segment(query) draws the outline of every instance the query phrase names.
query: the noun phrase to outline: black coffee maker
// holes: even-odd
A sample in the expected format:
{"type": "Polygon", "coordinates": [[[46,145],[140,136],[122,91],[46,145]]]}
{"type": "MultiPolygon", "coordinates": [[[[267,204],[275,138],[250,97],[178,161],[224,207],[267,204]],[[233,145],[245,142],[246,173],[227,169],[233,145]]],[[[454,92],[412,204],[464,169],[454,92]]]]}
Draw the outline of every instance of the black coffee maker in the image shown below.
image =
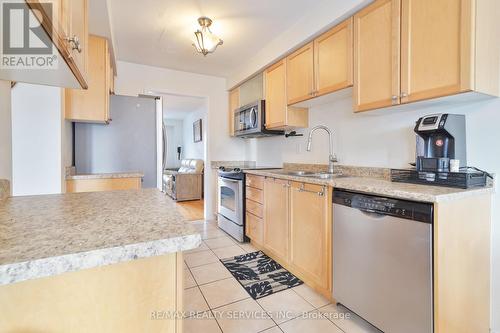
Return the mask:
{"type": "Polygon", "coordinates": [[[418,120],[415,127],[415,133],[417,134],[416,147],[416,170],[426,172],[450,172],[450,160],[454,159],[459,161],[460,167],[467,167],[466,144],[466,123],[464,115],[446,114],[435,114],[423,117],[418,120]]]}

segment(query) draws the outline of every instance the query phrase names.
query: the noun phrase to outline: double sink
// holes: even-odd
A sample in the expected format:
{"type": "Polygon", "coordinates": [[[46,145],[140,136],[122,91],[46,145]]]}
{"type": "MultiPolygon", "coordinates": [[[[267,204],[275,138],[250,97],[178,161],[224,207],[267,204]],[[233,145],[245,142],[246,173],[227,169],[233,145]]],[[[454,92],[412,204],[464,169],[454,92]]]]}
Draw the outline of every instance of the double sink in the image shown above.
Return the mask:
{"type": "Polygon", "coordinates": [[[279,173],[286,175],[300,177],[313,178],[318,179],[322,179],[326,180],[345,177],[347,177],[343,175],[338,173],[331,173],[319,172],[321,173],[306,171],[282,171],[279,173]]]}

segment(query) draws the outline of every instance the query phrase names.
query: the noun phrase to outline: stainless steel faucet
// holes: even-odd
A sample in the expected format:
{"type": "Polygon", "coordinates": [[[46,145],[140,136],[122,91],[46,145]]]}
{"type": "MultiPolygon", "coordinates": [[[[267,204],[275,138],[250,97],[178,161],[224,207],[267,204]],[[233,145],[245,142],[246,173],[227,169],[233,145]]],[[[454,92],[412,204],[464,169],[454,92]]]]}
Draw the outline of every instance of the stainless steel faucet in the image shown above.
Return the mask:
{"type": "Polygon", "coordinates": [[[332,174],[334,173],[334,163],[337,162],[337,158],[333,152],[333,134],[331,130],[327,127],[323,125],[320,125],[316,126],[310,131],[308,139],[307,147],[307,151],[310,152],[311,150],[313,133],[317,130],[321,129],[325,130],[328,133],[329,137],[329,165],[328,172],[332,174]]]}

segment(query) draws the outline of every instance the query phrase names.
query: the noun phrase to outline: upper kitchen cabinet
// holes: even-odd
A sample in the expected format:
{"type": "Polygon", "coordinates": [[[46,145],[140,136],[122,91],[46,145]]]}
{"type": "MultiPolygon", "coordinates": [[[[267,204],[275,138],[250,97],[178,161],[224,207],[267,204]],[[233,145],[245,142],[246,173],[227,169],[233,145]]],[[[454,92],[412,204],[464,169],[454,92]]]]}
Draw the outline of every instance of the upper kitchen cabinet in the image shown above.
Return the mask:
{"type": "Polygon", "coordinates": [[[229,91],[229,132],[230,136],[234,136],[235,127],[234,112],[235,110],[248,104],[264,99],[264,81],[263,74],[262,72],[242,83],[240,86],[236,87],[229,91]]]}
{"type": "Polygon", "coordinates": [[[399,53],[400,45],[400,0],[378,0],[357,13],[354,17],[354,86],[353,95],[355,111],[359,111],[384,107],[399,103],[399,75],[400,57],[399,53]]]}
{"type": "Polygon", "coordinates": [[[286,59],[287,75],[287,102],[289,106],[348,87],[352,85],[352,55],[353,51],[352,32],[352,18],[350,18],[288,56],[286,59]]]}
{"type": "Polygon", "coordinates": [[[354,104],[355,112],[469,92],[474,92],[496,96],[500,96],[500,48],[497,43],[500,36],[498,19],[494,17],[498,10],[498,1],[492,0],[477,1],[465,0],[377,0],[354,16],[354,104]]]}
{"type": "Polygon", "coordinates": [[[314,76],[314,43],[311,42],[293,53],[286,58],[286,78],[287,86],[286,90],[287,96],[287,104],[290,105],[306,100],[313,97],[315,93],[314,76]]]}
{"type": "Polygon", "coordinates": [[[401,62],[401,103],[405,103],[473,90],[474,86],[472,73],[473,69],[472,46],[474,36],[472,28],[473,18],[473,1],[467,0],[402,0],[401,62]]]}
{"type": "Polygon", "coordinates": [[[336,26],[329,31],[317,38],[314,42],[315,85],[314,96],[321,96],[353,85],[353,20],[352,17],[336,26]]]}
{"type": "MultiPolygon", "coordinates": [[[[22,50],[14,50],[12,54],[12,65],[0,69],[0,79],[12,81],[79,89],[86,89],[88,85],[87,77],[88,55],[87,45],[88,41],[88,0],[49,0],[45,1],[33,0],[27,0],[23,2],[15,3],[17,11],[23,10],[40,23],[38,27],[24,27],[24,25],[17,29],[15,34],[9,34],[10,43],[19,49],[22,44],[22,50]],[[27,34],[34,32],[39,40],[35,42],[34,38],[28,38],[27,34]],[[31,42],[36,44],[34,52],[30,53],[31,42]],[[40,43],[44,44],[43,48],[47,51],[40,51],[40,43]],[[12,38],[18,38],[17,42],[13,43],[12,38]],[[37,60],[32,60],[34,55],[37,60]],[[32,63],[28,63],[30,58],[32,63]]],[[[13,9],[11,13],[17,12],[13,9]]],[[[22,20],[18,20],[22,25],[22,20]]],[[[5,50],[4,54],[8,55],[5,50]]]]}
{"type": "Polygon", "coordinates": [[[234,111],[240,107],[240,90],[238,86],[237,88],[235,88],[229,92],[229,108],[228,112],[229,116],[229,132],[230,136],[234,136],[235,134],[235,128],[234,111]]]}
{"type": "Polygon", "coordinates": [[[303,108],[287,107],[287,73],[286,68],[287,66],[285,58],[265,70],[264,75],[265,84],[266,126],[267,129],[279,129],[300,128],[304,128],[308,127],[308,110],[303,108]]]}
{"type": "Polygon", "coordinates": [[[263,89],[264,84],[263,73],[260,73],[255,76],[241,84],[239,87],[239,103],[240,107],[250,104],[263,99],[264,93],[263,89]]]}
{"type": "Polygon", "coordinates": [[[109,114],[109,98],[111,86],[111,69],[109,48],[107,39],[100,37],[91,35],[89,38],[89,73],[88,77],[89,85],[88,90],[65,89],[65,118],[77,122],[108,123],[110,119],[109,114]]]}
{"type": "Polygon", "coordinates": [[[88,49],[88,5],[88,0],[60,0],[69,15],[64,15],[70,20],[67,24],[67,29],[66,40],[68,44],[72,58],[73,58],[77,65],[86,75],[88,63],[88,51],[83,51],[88,49]]]}

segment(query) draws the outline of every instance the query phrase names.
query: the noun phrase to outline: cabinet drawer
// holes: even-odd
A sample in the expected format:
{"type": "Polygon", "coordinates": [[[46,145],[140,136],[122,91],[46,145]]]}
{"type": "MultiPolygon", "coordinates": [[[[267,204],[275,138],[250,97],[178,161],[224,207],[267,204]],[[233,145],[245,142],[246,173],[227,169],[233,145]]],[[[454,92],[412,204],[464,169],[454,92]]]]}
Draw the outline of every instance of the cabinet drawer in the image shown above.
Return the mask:
{"type": "Polygon", "coordinates": [[[259,244],[263,244],[263,220],[252,214],[248,213],[246,213],[246,233],[249,238],[253,241],[259,244]]]}
{"type": "Polygon", "coordinates": [[[246,177],[246,184],[247,186],[259,189],[263,189],[263,187],[264,177],[260,176],[251,175],[247,174],[246,177]]]}
{"type": "Polygon", "coordinates": [[[263,216],[263,205],[253,201],[247,199],[246,202],[246,211],[252,214],[258,216],[256,217],[262,218],[263,216]]]}
{"type": "Polygon", "coordinates": [[[247,186],[246,189],[246,198],[261,204],[263,203],[263,190],[247,186]]]}

